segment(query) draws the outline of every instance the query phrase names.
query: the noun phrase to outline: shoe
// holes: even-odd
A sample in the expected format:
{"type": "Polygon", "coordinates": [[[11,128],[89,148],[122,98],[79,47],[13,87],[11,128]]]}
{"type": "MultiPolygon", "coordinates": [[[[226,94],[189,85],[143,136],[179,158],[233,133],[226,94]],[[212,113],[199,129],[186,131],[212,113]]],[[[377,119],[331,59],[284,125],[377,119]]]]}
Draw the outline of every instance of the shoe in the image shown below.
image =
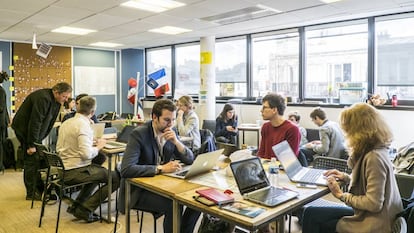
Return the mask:
{"type": "Polygon", "coordinates": [[[92,212],[90,211],[84,210],[81,208],[76,208],[73,214],[77,219],[83,220],[87,222],[87,223],[91,223],[100,220],[100,217],[92,212]]]}
{"type": "Polygon", "coordinates": [[[42,197],[41,194],[40,194],[36,192],[34,194],[34,198],[31,197],[33,197],[32,195],[28,195],[26,196],[26,200],[30,200],[34,199],[36,201],[42,201],[42,197]]]}

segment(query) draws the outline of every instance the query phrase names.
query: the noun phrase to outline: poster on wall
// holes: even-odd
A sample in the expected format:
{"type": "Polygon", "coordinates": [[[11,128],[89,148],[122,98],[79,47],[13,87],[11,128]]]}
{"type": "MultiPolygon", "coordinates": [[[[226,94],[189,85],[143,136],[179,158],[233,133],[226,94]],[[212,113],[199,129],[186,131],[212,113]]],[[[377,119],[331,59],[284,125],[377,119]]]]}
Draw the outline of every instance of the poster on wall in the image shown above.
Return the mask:
{"type": "Polygon", "coordinates": [[[111,67],[102,67],[80,66],[75,66],[74,80],[75,88],[75,96],[82,93],[86,93],[90,95],[115,95],[116,83],[115,68],[111,67]]]}

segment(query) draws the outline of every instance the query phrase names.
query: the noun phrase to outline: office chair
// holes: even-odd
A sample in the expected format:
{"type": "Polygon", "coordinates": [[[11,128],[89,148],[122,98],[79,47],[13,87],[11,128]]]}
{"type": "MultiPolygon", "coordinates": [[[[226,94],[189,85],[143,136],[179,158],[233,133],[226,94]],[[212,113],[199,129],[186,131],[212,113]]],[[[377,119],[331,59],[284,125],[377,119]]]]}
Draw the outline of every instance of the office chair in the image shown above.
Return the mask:
{"type": "Polygon", "coordinates": [[[216,121],[214,120],[203,120],[202,129],[209,129],[213,134],[213,135],[215,134],[216,126],[216,121]]]}
{"type": "Polygon", "coordinates": [[[400,194],[402,198],[409,199],[410,197],[414,197],[414,175],[408,174],[395,173],[395,175],[400,194]]]}
{"type": "MultiPolygon", "coordinates": [[[[60,191],[58,192],[59,198],[58,214],[56,222],[56,233],[58,232],[60,218],[60,214],[62,202],[63,199],[66,198],[71,202],[77,202],[69,196],[65,196],[66,192],[71,192],[73,188],[82,187],[86,185],[97,185],[100,191],[101,184],[98,182],[85,182],[73,185],[66,185],[64,182],[65,168],[62,159],[55,153],[49,152],[44,150],[42,153],[46,161],[47,167],[46,183],[46,187],[49,188],[52,186],[56,187],[60,191]]],[[[44,214],[46,203],[46,193],[45,191],[42,200],[42,204],[39,222],[39,227],[41,227],[42,221],[44,214]]],[[[102,210],[100,204],[99,209],[99,215],[102,222],[102,210]]],[[[99,190],[101,199],[102,194],[99,190]]]]}

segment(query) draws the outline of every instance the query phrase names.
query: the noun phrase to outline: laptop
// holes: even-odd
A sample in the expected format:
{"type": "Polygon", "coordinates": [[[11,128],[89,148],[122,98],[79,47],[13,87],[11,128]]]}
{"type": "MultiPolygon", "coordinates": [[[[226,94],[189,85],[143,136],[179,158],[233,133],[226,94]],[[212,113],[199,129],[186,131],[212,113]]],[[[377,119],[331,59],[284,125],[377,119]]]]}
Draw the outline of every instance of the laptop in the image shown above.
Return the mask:
{"type": "Polygon", "coordinates": [[[106,123],[94,123],[96,124],[91,124],[91,127],[93,131],[93,137],[97,139],[102,138],[103,134],[104,134],[105,124],[106,123]]]}
{"type": "Polygon", "coordinates": [[[189,166],[185,166],[182,170],[176,172],[170,173],[166,173],[165,175],[177,178],[184,179],[188,179],[201,174],[209,172],[212,169],[217,165],[217,162],[219,157],[222,153],[224,149],[220,149],[212,152],[203,153],[198,155],[193,162],[193,164],[189,166]]]}
{"type": "Polygon", "coordinates": [[[136,127],[135,126],[127,125],[122,129],[121,133],[117,136],[116,141],[107,141],[107,142],[104,147],[108,149],[113,149],[122,148],[126,147],[127,143],[128,143],[129,137],[132,132],[136,127]]]}
{"type": "Polygon", "coordinates": [[[273,207],[288,201],[298,196],[297,192],[277,187],[271,186],[264,170],[260,160],[258,157],[253,157],[248,159],[236,161],[231,163],[230,166],[237,184],[239,190],[244,199],[266,206],[273,207]]]}
{"type": "Polygon", "coordinates": [[[322,173],[326,170],[317,169],[313,168],[303,167],[292,150],[290,146],[286,140],[273,146],[272,148],[275,154],[279,160],[285,171],[285,172],[291,181],[300,183],[313,184],[324,186],[327,186],[326,178],[322,173]]]}

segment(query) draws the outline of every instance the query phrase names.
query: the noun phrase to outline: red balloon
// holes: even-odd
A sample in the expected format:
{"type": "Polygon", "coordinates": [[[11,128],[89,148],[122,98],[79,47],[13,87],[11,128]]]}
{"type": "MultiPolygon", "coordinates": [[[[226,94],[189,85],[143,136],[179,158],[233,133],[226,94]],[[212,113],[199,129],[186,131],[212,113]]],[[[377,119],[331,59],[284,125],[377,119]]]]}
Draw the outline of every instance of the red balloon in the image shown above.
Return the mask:
{"type": "Polygon", "coordinates": [[[130,78],[128,81],[128,85],[133,88],[135,88],[137,85],[137,83],[135,79],[134,78],[130,78]]]}

